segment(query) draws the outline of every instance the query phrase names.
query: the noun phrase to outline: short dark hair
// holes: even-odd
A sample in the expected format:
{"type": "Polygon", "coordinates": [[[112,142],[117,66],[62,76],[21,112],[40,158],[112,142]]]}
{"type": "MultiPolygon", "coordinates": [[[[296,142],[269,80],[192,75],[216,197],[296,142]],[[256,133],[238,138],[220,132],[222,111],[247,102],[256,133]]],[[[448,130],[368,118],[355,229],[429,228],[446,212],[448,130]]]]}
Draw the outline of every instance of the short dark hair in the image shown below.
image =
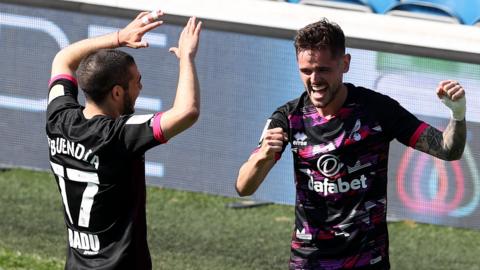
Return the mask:
{"type": "Polygon", "coordinates": [[[101,104],[112,88],[116,85],[120,85],[126,90],[128,90],[128,84],[132,76],[129,69],[135,62],[133,57],[129,54],[120,50],[108,49],[102,49],[91,54],[82,59],[76,72],[80,88],[84,91],[86,98],[97,104],[101,104]]]}
{"type": "Polygon", "coordinates": [[[342,30],[338,24],[328,21],[325,17],[319,21],[308,25],[297,31],[294,43],[296,51],[296,56],[300,52],[306,50],[315,50],[326,49],[330,50],[332,57],[337,57],[345,54],[345,36],[342,30]]]}

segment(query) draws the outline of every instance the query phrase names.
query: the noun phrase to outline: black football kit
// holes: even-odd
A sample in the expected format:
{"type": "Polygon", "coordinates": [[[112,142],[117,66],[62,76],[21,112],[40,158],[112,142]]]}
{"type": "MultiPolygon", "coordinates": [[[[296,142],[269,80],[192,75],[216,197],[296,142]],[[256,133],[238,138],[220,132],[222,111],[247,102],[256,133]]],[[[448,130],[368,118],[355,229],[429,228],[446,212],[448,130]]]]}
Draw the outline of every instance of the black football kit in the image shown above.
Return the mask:
{"type": "Polygon", "coordinates": [[[63,203],[68,240],[67,257],[65,269],[95,269],[99,270],[118,269],[151,269],[151,261],[147,240],[145,204],[146,197],[144,153],[151,148],[165,142],[160,125],[161,113],[145,115],[126,115],[114,119],[108,116],[99,115],[87,120],[83,114],[84,107],[77,102],[78,88],[75,78],[67,75],[59,75],[50,81],[48,101],[46,130],[50,154],[50,165],[56,179],[63,203]]]}
{"type": "Polygon", "coordinates": [[[302,270],[341,269],[389,269],[388,246],[388,236],[386,220],[387,202],[387,173],[389,145],[394,138],[406,145],[413,147],[427,125],[403,108],[395,100],[371,90],[347,84],[348,92],[347,98],[340,110],[331,119],[321,117],[305,92],[298,98],[278,108],[267,121],[266,129],[280,127],[288,134],[289,142],[293,154],[296,192],[295,215],[295,228],[292,235],[290,269],[302,270]]]}

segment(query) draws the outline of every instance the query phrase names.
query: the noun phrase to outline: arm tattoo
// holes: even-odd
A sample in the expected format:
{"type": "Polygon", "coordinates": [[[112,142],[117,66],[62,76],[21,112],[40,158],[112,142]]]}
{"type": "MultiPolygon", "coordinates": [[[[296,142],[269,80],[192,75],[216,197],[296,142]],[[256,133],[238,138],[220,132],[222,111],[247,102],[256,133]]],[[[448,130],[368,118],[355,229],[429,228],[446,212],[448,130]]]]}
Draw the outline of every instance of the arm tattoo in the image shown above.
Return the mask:
{"type": "Polygon", "coordinates": [[[456,160],[461,158],[466,144],[466,120],[458,121],[451,119],[446,129],[442,132],[437,129],[430,126],[421,134],[414,148],[431,155],[444,160],[456,160]]]}

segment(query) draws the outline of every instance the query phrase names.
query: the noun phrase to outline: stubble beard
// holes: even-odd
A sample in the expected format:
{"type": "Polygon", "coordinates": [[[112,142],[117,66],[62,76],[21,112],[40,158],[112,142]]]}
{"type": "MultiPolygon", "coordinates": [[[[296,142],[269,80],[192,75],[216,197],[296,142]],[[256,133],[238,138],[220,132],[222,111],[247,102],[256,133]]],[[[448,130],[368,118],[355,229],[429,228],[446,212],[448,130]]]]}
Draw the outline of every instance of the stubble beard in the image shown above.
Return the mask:
{"type": "Polygon", "coordinates": [[[135,112],[134,105],[131,98],[130,97],[127,93],[125,93],[123,107],[123,115],[129,115],[134,113],[135,112]]]}

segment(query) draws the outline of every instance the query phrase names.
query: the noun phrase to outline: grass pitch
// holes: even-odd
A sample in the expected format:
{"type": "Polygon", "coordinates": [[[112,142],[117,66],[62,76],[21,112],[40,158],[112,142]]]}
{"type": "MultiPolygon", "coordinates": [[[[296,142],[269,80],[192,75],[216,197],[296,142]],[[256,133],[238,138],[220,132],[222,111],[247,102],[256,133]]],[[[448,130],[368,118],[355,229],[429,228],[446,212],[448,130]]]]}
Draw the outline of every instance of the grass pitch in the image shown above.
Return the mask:
{"type": "MultiPolygon", "coordinates": [[[[261,270],[286,269],[289,255],[289,243],[293,222],[293,206],[273,205],[247,209],[227,209],[225,205],[239,199],[188,192],[148,187],[147,212],[149,235],[149,243],[152,256],[154,269],[171,270],[243,270],[250,269],[261,270]]],[[[14,169],[0,172],[0,270],[58,270],[63,269],[67,236],[63,221],[61,200],[53,176],[49,173],[14,169]]],[[[421,224],[410,222],[389,223],[390,239],[390,253],[392,269],[397,270],[419,269],[428,270],[480,269],[480,260],[478,244],[480,240],[480,231],[421,224]]]]}

